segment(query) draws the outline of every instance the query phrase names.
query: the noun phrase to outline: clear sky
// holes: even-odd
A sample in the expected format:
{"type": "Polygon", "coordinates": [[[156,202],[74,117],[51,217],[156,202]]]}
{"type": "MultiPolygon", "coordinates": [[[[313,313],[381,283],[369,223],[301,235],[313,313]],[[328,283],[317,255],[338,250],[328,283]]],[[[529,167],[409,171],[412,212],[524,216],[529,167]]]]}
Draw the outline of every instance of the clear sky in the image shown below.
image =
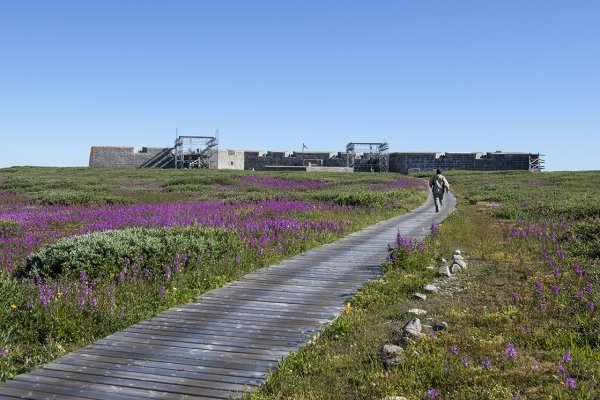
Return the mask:
{"type": "Polygon", "coordinates": [[[172,146],[177,127],[182,135],[212,135],[218,128],[221,149],[300,150],[303,142],[312,150],[344,151],[347,142],[390,142],[390,151],[519,151],[546,154],[547,170],[600,169],[600,1],[552,0],[327,1],[131,0],[62,1],[0,0],[0,167],[20,165],[86,166],[92,145],[172,146]]]}

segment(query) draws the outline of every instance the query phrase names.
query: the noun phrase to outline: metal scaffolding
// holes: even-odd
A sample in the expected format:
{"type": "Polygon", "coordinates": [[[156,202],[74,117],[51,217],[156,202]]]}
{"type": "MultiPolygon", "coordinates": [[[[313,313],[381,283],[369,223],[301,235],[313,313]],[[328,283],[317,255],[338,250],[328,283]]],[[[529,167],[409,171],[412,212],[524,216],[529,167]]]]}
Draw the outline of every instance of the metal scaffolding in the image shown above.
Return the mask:
{"type": "Polygon", "coordinates": [[[529,171],[535,172],[539,172],[544,170],[545,166],[545,160],[541,158],[541,157],[545,155],[539,154],[529,154],[529,171]]]}
{"type": "Polygon", "coordinates": [[[347,144],[346,150],[347,166],[354,169],[354,171],[360,171],[381,172],[385,173],[389,172],[389,146],[387,142],[383,143],[356,143],[352,142],[347,144]]]}
{"type": "Polygon", "coordinates": [[[179,169],[188,168],[197,168],[216,169],[218,164],[218,138],[205,136],[178,136],[175,142],[174,150],[175,154],[175,168],[179,169]]]}

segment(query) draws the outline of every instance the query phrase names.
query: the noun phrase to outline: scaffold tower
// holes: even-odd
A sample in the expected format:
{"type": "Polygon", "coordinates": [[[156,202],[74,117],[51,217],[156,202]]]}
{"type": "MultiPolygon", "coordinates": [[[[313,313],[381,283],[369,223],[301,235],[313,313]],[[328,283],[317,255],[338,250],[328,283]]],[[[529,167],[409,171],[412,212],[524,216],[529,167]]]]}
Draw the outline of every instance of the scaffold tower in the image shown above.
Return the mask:
{"type": "Polygon", "coordinates": [[[218,164],[217,160],[218,154],[218,138],[209,136],[178,136],[175,142],[174,150],[175,154],[175,168],[179,169],[190,168],[216,169],[218,164]]]}
{"type": "Polygon", "coordinates": [[[364,171],[381,172],[385,173],[389,172],[389,146],[387,142],[379,143],[360,143],[352,142],[347,144],[346,150],[347,166],[354,169],[354,171],[364,171]]]}

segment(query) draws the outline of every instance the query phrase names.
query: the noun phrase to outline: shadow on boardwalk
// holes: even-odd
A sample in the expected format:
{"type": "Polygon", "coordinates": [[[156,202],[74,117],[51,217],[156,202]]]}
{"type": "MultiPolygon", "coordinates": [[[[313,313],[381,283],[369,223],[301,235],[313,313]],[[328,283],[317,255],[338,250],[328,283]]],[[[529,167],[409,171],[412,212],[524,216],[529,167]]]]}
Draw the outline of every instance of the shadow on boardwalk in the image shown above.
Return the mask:
{"type": "Polygon", "coordinates": [[[310,340],[310,334],[319,330],[337,316],[349,298],[368,281],[378,275],[387,255],[387,245],[393,243],[398,231],[410,239],[422,238],[429,234],[431,224],[441,222],[455,205],[455,197],[449,194],[440,213],[435,213],[431,195],[424,205],[408,213],[374,225],[339,240],[246,276],[221,288],[205,293],[198,301],[168,310],[150,320],[142,322],[67,355],[37,370],[16,376],[13,380],[0,384],[0,398],[59,399],[133,399],[148,398],[171,399],[208,399],[238,397],[243,390],[250,390],[263,382],[269,370],[288,355],[310,340]]]}

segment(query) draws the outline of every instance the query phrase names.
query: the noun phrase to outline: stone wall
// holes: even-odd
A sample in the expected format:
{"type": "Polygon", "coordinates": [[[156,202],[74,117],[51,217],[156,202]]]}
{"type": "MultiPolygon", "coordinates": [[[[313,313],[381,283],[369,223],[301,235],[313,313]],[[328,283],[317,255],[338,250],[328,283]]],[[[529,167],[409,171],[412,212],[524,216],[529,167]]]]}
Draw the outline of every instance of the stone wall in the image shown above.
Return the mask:
{"type": "Polygon", "coordinates": [[[318,151],[320,152],[300,152],[270,151],[266,152],[260,151],[244,151],[244,168],[247,170],[263,170],[269,167],[279,166],[280,167],[299,167],[308,166],[331,167],[346,167],[346,162],[345,158],[340,158],[339,153],[318,151]]]}
{"type": "Polygon", "coordinates": [[[501,152],[487,153],[476,152],[470,153],[451,153],[431,152],[429,153],[421,152],[419,153],[390,153],[390,172],[398,172],[403,173],[423,171],[431,171],[438,168],[442,170],[451,170],[455,169],[466,170],[528,170],[530,157],[537,157],[537,154],[523,153],[505,153],[501,152]]]}
{"type": "Polygon", "coordinates": [[[158,147],[122,147],[100,146],[93,146],[90,151],[89,164],[90,167],[119,167],[138,168],[168,148],[158,147]]]}
{"type": "Polygon", "coordinates": [[[244,151],[238,150],[218,150],[217,165],[217,169],[225,169],[240,170],[244,170],[244,151]]]}
{"type": "MultiPolygon", "coordinates": [[[[447,170],[459,169],[464,170],[529,170],[530,159],[540,158],[538,154],[522,153],[490,152],[486,153],[478,152],[463,153],[455,152],[395,152],[389,154],[389,171],[403,173],[432,171],[436,169],[447,170]]],[[[256,170],[273,170],[277,168],[281,169],[296,170],[308,167],[315,171],[317,167],[326,167],[330,171],[346,169],[346,152],[340,152],[315,151],[307,152],[223,150],[218,150],[218,162],[215,164],[217,169],[256,170]]],[[[136,168],[141,166],[156,157],[165,161],[154,166],[173,168],[175,164],[170,160],[157,155],[170,149],[157,147],[107,147],[95,146],[91,148],[89,167],[123,167],[136,168]]],[[[361,162],[368,167],[369,160],[357,156],[358,170],[361,162]]]]}

